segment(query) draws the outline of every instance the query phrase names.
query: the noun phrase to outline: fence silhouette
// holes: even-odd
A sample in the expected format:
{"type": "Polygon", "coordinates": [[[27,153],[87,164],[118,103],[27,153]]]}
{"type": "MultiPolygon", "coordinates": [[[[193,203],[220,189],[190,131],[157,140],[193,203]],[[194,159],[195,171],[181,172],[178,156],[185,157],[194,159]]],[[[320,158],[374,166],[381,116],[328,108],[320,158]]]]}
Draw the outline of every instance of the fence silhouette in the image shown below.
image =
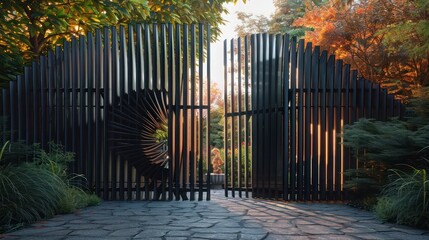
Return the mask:
{"type": "Polygon", "coordinates": [[[287,200],[341,200],[347,198],[343,183],[345,179],[344,172],[357,166],[357,162],[351,155],[349,149],[342,146],[340,134],[344,124],[351,124],[360,118],[371,118],[383,120],[396,116],[402,116],[404,110],[403,105],[378,84],[361,77],[341,60],[336,60],[334,55],[328,56],[326,51],[320,52],[320,46],[313,47],[311,43],[305,44],[303,40],[290,39],[288,35],[257,34],[224,42],[225,92],[225,168],[227,174],[225,184],[225,195],[228,196],[230,189],[233,197],[237,193],[241,197],[243,193],[248,197],[250,190],[253,197],[272,198],[287,200]]]}
{"type": "Polygon", "coordinates": [[[76,153],[76,161],[69,167],[73,173],[84,174],[87,179],[87,186],[105,199],[148,200],[197,199],[210,199],[210,166],[208,159],[210,155],[209,139],[210,103],[210,44],[210,28],[204,25],[138,24],[125,27],[107,27],[65,43],[25,68],[24,74],[11,82],[9,88],[1,90],[0,114],[11,119],[4,127],[3,140],[22,141],[28,144],[39,143],[45,149],[49,140],[64,145],[65,150],[76,153]],[[149,131],[140,121],[150,122],[154,116],[169,124],[163,129],[168,137],[161,142],[154,141],[155,124],[149,131]],[[208,176],[204,179],[203,164],[207,164],[208,176]],[[167,151],[158,156],[156,151],[167,151]],[[206,54],[207,64],[203,64],[206,54]],[[156,150],[150,148],[156,145],[156,150]]]}

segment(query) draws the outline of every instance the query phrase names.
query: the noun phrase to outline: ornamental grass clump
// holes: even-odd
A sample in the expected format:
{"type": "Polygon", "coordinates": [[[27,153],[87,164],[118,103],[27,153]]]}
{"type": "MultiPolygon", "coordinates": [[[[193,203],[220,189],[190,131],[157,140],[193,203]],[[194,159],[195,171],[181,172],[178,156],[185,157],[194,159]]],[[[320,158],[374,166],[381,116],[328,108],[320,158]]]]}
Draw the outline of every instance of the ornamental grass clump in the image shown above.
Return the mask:
{"type": "Polygon", "coordinates": [[[88,193],[80,188],[80,184],[86,180],[82,175],[69,174],[67,167],[74,159],[74,154],[69,152],[64,151],[62,146],[53,143],[49,143],[49,147],[50,151],[47,152],[37,146],[25,147],[18,143],[9,144],[7,141],[3,146],[0,152],[0,233],[10,231],[26,224],[50,217],[55,214],[72,213],[77,209],[97,204],[101,201],[96,195],[88,193]],[[25,149],[30,150],[27,152],[17,152],[17,146],[20,150],[25,149]]]}
{"type": "Polygon", "coordinates": [[[67,188],[66,184],[58,176],[47,170],[37,167],[34,164],[27,163],[17,166],[8,165],[0,168],[0,196],[1,200],[0,207],[0,225],[5,227],[17,224],[24,224],[33,222],[53,215],[60,201],[66,196],[67,188]]]}
{"type": "Polygon", "coordinates": [[[61,178],[49,170],[41,168],[33,162],[27,162],[18,164],[8,163],[3,163],[5,151],[9,145],[9,141],[3,145],[0,156],[0,232],[12,227],[10,226],[20,225],[33,222],[50,216],[54,214],[58,204],[66,195],[67,186],[61,178]]]}
{"type": "Polygon", "coordinates": [[[410,166],[411,171],[404,171],[394,169],[390,170],[389,182],[385,187],[382,192],[375,207],[375,211],[378,217],[386,221],[401,224],[425,228],[429,228],[429,181],[426,169],[417,169],[410,166]]]}

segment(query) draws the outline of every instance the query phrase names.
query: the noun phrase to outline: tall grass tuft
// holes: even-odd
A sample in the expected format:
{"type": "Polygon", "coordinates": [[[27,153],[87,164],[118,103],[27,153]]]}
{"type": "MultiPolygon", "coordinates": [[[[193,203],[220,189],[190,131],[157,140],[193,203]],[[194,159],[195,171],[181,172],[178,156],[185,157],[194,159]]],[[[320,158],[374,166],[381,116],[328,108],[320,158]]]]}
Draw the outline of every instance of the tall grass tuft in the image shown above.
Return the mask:
{"type": "Polygon", "coordinates": [[[66,195],[66,185],[62,179],[48,170],[37,167],[30,163],[25,163],[18,166],[9,165],[0,167],[0,226],[6,226],[19,223],[29,223],[51,216],[62,198],[66,195]]]}
{"type": "Polygon", "coordinates": [[[389,175],[390,181],[382,192],[378,202],[375,207],[375,211],[378,217],[386,221],[393,222],[400,224],[429,228],[429,181],[426,169],[418,169],[411,167],[413,172],[408,172],[394,169],[390,170],[392,174],[389,175]]]}
{"type": "Polygon", "coordinates": [[[97,196],[87,193],[78,187],[73,185],[77,178],[80,182],[86,179],[81,175],[69,175],[67,167],[73,160],[74,154],[69,152],[64,151],[62,146],[52,143],[49,144],[49,152],[45,151],[36,145],[32,147],[24,145],[24,149],[28,149],[32,151],[26,151],[16,154],[16,146],[22,145],[14,143],[10,146],[7,141],[0,150],[0,233],[12,230],[20,226],[42,219],[49,217],[54,214],[69,213],[76,211],[76,209],[98,204],[100,200],[97,196]]]}

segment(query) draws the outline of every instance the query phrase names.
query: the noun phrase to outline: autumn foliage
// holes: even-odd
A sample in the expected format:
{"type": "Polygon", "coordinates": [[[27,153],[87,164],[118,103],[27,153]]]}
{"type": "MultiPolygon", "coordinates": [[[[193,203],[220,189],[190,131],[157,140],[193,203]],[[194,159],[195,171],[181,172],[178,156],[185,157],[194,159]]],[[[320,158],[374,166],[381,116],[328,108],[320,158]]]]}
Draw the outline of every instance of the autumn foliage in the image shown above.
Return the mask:
{"type": "Polygon", "coordinates": [[[370,0],[352,1],[348,4],[337,0],[332,0],[320,6],[312,5],[311,9],[307,10],[303,17],[297,19],[293,22],[293,26],[311,28],[312,30],[305,33],[305,40],[310,41],[349,63],[358,70],[363,77],[379,82],[399,97],[405,98],[411,95],[412,90],[429,84],[429,1],[423,0],[370,0]]]}
{"type": "Polygon", "coordinates": [[[240,36],[260,32],[260,28],[269,33],[286,33],[292,37],[303,38],[307,41],[312,42],[313,46],[318,45],[324,50],[336,55],[337,59],[343,59],[345,63],[351,64],[353,68],[358,70],[363,77],[380,83],[398,98],[407,99],[412,95],[415,89],[429,85],[429,0],[273,0],[276,10],[269,20],[264,16],[257,16],[238,14],[238,18],[242,22],[236,29],[240,36]]]}

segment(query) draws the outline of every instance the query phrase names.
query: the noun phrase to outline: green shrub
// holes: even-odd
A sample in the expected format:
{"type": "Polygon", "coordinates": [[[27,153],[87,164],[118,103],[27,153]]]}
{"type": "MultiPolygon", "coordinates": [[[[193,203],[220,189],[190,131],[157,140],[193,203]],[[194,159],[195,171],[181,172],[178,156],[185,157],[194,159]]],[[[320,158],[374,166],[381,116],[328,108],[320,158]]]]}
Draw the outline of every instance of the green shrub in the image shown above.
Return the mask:
{"type": "Polygon", "coordinates": [[[383,219],[383,220],[400,224],[429,228],[429,181],[426,169],[420,169],[412,168],[412,172],[410,173],[400,170],[389,170],[393,173],[389,177],[390,181],[383,190],[376,206],[375,211],[379,218],[383,219]]]}
{"type": "Polygon", "coordinates": [[[381,191],[381,187],[387,183],[388,169],[397,168],[401,168],[400,164],[405,164],[424,169],[425,165],[424,161],[419,161],[425,153],[421,150],[426,146],[429,141],[429,125],[422,125],[416,128],[412,128],[408,122],[396,119],[385,122],[377,121],[369,119],[361,119],[352,125],[345,126],[343,133],[344,140],[343,144],[351,149],[357,160],[358,169],[352,169],[345,172],[346,179],[345,183],[345,187],[350,190],[353,197],[358,199],[367,197],[374,196],[381,191]]]}
{"type": "Polygon", "coordinates": [[[91,193],[87,193],[86,196],[86,203],[88,207],[91,206],[95,206],[99,204],[100,204],[101,200],[96,194],[91,193]]]}
{"type": "Polygon", "coordinates": [[[101,201],[96,195],[87,193],[79,187],[83,181],[87,181],[83,175],[71,174],[68,171],[69,164],[74,161],[74,153],[65,151],[62,145],[51,142],[48,145],[49,151],[40,150],[40,154],[36,154],[35,163],[41,167],[50,171],[62,179],[67,186],[66,193],[59,203],[55,211],[60,214],[72,213],[81,208],[97,204],[101,201]]]}
{"type": "Polygon", "coordinates": [[[31,162],[40,154],[40,148],[38,144],[30,145],[28,145],[20,141],[16,142],[10,142],[10,143],[7,148],[7,151],[5,151],[2,159],[0,163],[0,165],[4,166],[10,164],[14,165],[18,165],[22,163],[31,162]]]}
{"type": "Polygon", "coordinates": [[[74,153],[64,151],[63,145],[57,144],[53,142],[49,142],[48,147],[49,151],[48,152],[42,149],[38,150],[39,154],[35,154],[34,162],[44,168],[52,172],[63,179],[64,181],[68,182],[73,179],[77,177],[70,177],[68,171],[68,165],[74,161],[74,153]]]}
{"type": "Polygon", "coordinates": [[[409,111],[407,115],[409,115],[407,117],[410,123],[418,127],[427,124],[429,119],[429,110],[428,106],[429,102],[429,87],[425,87],[418,90],[414,93],[414,97],[409,101],[408,106],[409,111]]]}
{"type": "MultiPolygon", "coordinates": [[[[384,122],[367,119],[360,119],[352,125],[345,126],[343,131],[344,145],[351,148],[352,152],[356,158],[358,168],[348,170],[344,173],[345,177],[345,188],[351,190],[350,193],[352,199],[359,202],[366,198],[374,198],[380,191],[382,186],[386,184],[387,176],[387,169],[392,168],[395,164],[400,163],[406,160],[415,158],[415,153],[425,145],[414,140],[413,135],[415,133],[407,129],[407,124],[402,121],[395,119],[388,122],[384,122]]],[[[370,206],[365,206],[365,208],[370,208],[370,206]]],[[[429,133],[427,136],[429,141],[429,133]]],[[[353,203],[358,205],[361,203],[353,203]]]]}
{"type": "Polygon", "coordinates": [[[94,194],[90,194],[77,187],[70,186],[67,189],[66,195],[61,199],[58,205],[57,209],[57,213],[62,214],[72,213],[76,211],[78,209],[83,208],[88,206],[92,206],[96,205],[100,203],[100,198],[94,194]]]}
{"type": "Polygon", "coordinates": [[[360,119],[352,125],[348,125],[344,127],[343,134],[344,140],[343,144],[348,147],[352,147],[353,151],[361,160],[366,161],[374,160],[390,164],[394,164],[408,162],[412,162],[416,159],[418,159],[420,150],[426,146],[429,141],[429,125],[425,125],[412,130],[406,121],[395,119],[385,122],[368,119],[360,119]]]}
{"type": "MultiPolygon", "coordinates": [[[[398,200],[399,196],[388,194],[389,189],[394,189],[396,184],[400,181],[410,181],[421,173],[419,169],[429,169],[428,163],[421,160],[429,157],[429,149],[427,145],[429,141],[429,96],[429,88],[421,88],[408,103],[405,119],[392,119],[384,122],[371,119],[361,119],[352,125],[346,125],[343,130],[343,144],[350,148],[356,159],[357,169],[351,169],[345,172],[345,188],[350,190],[351,204],[368,209],[372,208],[371,204],[376,203],[377,214],[383,219],[404,224],[409,221],[404,219],[415,218],[414,211],[409,211],[408,217],[406,210],[402,213],[397,212],[398,205],[403,204],[408,201],[414,201],[412,190],[401,186],[401,201],[398,200]],[[398,169],[393,172],[403,180],[389,178],[389,169],[398,169]],[[404,166],[411,166],[415,169],[412,171],[404,166]],[[388,189],[383,191],[383,185],[388,189]],[[378,201],[372,201],[378,197],[378,201]],[[381,190],[383,194],[379,197],[381,190]]],[[[412,226],[417,223],[408,223],[412,226]]]]}

